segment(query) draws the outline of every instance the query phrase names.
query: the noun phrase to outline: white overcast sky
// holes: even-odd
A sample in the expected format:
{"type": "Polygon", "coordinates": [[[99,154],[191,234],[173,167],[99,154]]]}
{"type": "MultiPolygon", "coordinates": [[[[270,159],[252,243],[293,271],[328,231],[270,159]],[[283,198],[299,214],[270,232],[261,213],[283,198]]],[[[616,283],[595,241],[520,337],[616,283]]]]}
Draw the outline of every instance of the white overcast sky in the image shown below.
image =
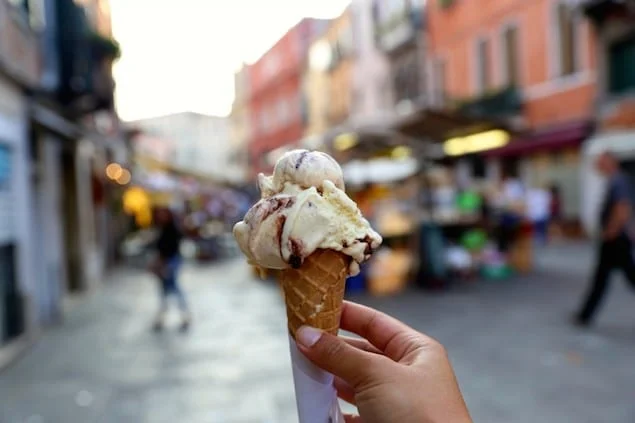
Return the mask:
{"type": "Polygon", "coordinates": [[[229,113],[233,97],[233,73],[243,61],[253,62],[269,48],[293,25],[305,16],[326,18],[338,16],[350,1],[344,0],[111,0],[113,31],[122,48],[122,56],[113,70],[117,85],[116,97],[119,114],[124,121],[186,111],[222,115],[229,113]]]}

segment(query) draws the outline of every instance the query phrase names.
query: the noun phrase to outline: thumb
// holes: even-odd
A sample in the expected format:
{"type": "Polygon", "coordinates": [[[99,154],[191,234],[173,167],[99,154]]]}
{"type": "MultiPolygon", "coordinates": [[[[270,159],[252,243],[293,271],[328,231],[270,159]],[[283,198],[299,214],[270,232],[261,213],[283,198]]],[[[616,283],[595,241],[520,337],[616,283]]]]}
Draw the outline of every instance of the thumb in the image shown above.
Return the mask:
{"type": "Polygon", "coordinates": [[[344,380],[354,388],[368,381],[378,369],[377,363],[383,356],[361,350],[350,345],[340,338],[308,326],[303,326],[296,332],[296,341],[301,352],[312,362],[324,370],[344,380]]]}

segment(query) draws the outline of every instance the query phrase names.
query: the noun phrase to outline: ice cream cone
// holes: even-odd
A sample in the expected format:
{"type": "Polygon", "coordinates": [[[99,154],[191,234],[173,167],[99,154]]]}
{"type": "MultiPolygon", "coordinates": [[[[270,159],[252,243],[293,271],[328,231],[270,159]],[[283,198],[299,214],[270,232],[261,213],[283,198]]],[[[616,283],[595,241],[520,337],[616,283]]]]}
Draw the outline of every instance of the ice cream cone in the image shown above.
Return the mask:
{"type": "Polygon", "coordinates": [[[314,327],[335,335],[338,331],[345,288],[345,283],[350,264],[350,257],[342,253],[332,250],[318,250],[305,259],[298,269],[289,268],[281,272],[280,279],[284,294],[288,321],[288,328],[291,335],[295,340],[295,333],[301,326],[306,325],[314,327]]]}

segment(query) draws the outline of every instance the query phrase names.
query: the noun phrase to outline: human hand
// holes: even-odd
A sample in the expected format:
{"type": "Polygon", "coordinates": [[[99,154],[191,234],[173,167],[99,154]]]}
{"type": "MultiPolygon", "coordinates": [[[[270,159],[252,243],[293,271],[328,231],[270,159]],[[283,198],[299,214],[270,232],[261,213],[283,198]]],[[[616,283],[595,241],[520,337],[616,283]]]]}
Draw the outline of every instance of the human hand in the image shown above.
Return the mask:
{"type": "Polygon", "coordinates": [[[346,301],[342,311],[341,328],[359,335],[364,339],[337,337],[306,326],[299,329],[296,335],[298,346],[302,353],[316,365],[335,375],[335,386],[341,399],[357,406],[361,416],[346,416],[346,423],[468,423],[472,422],[444,347],[436,341],[390,317],[373,309],[346,301]]]}

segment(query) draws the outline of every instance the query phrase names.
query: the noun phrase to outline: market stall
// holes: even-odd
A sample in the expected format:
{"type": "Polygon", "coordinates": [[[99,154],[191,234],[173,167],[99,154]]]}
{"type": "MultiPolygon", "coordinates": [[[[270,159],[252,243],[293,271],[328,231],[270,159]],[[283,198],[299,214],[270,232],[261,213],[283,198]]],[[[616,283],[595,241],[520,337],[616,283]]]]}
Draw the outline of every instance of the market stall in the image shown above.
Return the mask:
{"type": "MultiPolygon", "coordinates": [[[[441,285],[454,273],[470,275],[477,271],[487,277],[508,276],[512,271],[526,272],[532,269],[532,241],[531,226],[524,220],[525,194],[514,188],[519,184],[514,178],[507,178],[503,181],[481,181],[468,186],[462,181],[456,179],[446,169],[435,175],[435,168],[431,166],[426,185],[430,193],[429,201],[420,223],[422,233],[421,262],[427,262],[429,266],[422,266],[423,271],[417,279],[421,282],[433,281],[433,285],[441,285]],[[444,265],[431,266],[433,260],[441,262],[440,257],[434,257],[434,249],[445,245],[444,265]]],[[[405,135],[427,139],[430,146],[435,144],[438,158],[466,156],[505,146],[510,140],[514,131],[506,122],[489,119],[475,118],[460,114],[430,110],[418,110],[394,125],[395,130],[405,135]]]]}
{"type": "Polygon", "coordinates": [[[482,183],[467,186],[456,179],[456,172],[442,160],[446,155],[444,141],[451,140],[454,151],[465,150],[463,142],[468,142],[471,149],[478,149],[481,142],[495,147],[505,142],[508,138],[496,123],[470,119],[448,113],[426,111],[414,113],[394,122],[383,129],[346,128],[338,133],[332,133],[325,143],[330,153],[342,164],[349,193],[384,239],[384,244],[360,275],[348,284],[355,289],[365,288],[377,295],[394,293],[404,289],[410,281],[427,288],[447,287],[451,280],[470,278],[477,275],[500,278],[510,274],[511,270],[526,271],[531,268],[531,234],[522,222],[515,223],[505,234],[513,233],[513,243],[508,250],[501,252],[498,247],[500,216],[510,212],[511,204],[500,200],[502,185],[482,183]],[[481,131],[478,136],[464,136],[475,131],[481,131]]]}
{"type": "Polygon", "coordinates": [[[231,227],[244,213],[251,201],[247,192],[243,192],[240,188],[204,175],[177,168],[149,157],[136,156],[132,183],[127,193],[128,213],[135,218],[139,230],[131,232],[123,248],[129,255],[140,255],[151,237],[146,234],[152,223],[152,211],[157,207],[169,207],[177,214],[186,238],[184,249],[186,256],[202,261],[209,261],[236,255],[237,249],[231,234],[231,227]]]}

